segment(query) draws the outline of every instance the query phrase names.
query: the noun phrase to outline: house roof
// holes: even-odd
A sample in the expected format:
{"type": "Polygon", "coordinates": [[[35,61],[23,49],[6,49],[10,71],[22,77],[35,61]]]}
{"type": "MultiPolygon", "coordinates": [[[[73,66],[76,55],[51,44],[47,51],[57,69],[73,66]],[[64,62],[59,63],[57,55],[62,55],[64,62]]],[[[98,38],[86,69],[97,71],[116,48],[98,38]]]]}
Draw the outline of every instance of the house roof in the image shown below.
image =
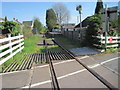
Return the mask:
{"type": "Polygon", "coordinates": [[[27,25],[31,27],[33,23],[32,21],[23,21],[23,24],[27,25]]]}
{"type": "Polygon", "coordinates": [[[62,24],[62,28],[69,28],[70,29],[75,27],[75,24],[73,23],[70,23],[66,24],[62,24]]]}
{"type": "MultiPolygon", "coordinates": [[[[88,19],[91,17],[89,16],[83,20],[82,23],[82,27],[87,27],[89,23],[88,19]]],[[[80,28],[80,23],[76,25],[75,28],[80,28]]]]}
{"type": "MultiPolygon", "coordinates": [[[[108,9],[108,13],[114,13],[118,12],[118,6],[113,7],[107,8],[108,9]]],[[[102,14],[105,13],[105,8],[104,8],[102,9],[101,10],[102,14]]]]}
{"type": "Polygon", "coordinates": [[[4,18],[0,18],[0,21],[5,21],[5,19],[4,18]]]}

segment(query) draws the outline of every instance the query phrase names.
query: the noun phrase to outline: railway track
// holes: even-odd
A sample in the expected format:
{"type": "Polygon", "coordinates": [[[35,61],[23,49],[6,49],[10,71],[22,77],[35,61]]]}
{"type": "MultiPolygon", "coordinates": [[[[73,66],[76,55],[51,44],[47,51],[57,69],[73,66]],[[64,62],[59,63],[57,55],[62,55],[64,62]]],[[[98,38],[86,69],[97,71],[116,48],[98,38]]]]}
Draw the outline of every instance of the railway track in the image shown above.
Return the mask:
{"type": "MultiPolygon", "coordinates": [[[[18,71],[22,70],[31,69],[33,65],[34,61],[36,65],[37,64],[41,64],[47,62],[46,58],[46,54],[44,53],[32,53],[28,54],[24,54],[23,58],[22,56],[21,58],[19,62],[19,63],[15,60],[7,67],[3,70],[3,73],[7,72],[18,71]]],[[[51,60],[55,60],[53,61],[60,60],[67,60],[72,59],[72,57],[63,51],[59,51],[61,52],[51,52],[51,60]]]]}
{"type": "Polygon", "coordinates": [[[86,69],[93,75],[101,82],[107,87],[111,90],[118,90],[115,87],[102,77],[93,70],[89,68],[83,63],[73,54],[62,46],[61,44],[54,40],[52,41],[56,44],[61,48],[62,48],[62,51],[58,52],[52,52],[47,49],[47,45],[45,43],[46,47],[46,52],[44,53],[37,53],[25,54],[22,58],[19,63],[15,61],[12,62],[7,68],[3,70],[3,73],[7,72],[16,71],[20,70],[31,69],[31,66],[32,68],[34,61],[36,64],[45,62],[49,63],[49,66],[51,75],[52,85],[54,90],[60,90],[59,84],[56,76],[55,70],[53,64],[53,62],[51,61],[58,60],[65,60],[74,59],[81,65],[86,69]]]}
{"type": "Polygon", "coordinates": [[[52,84],[51,84],[53,89],[56,90],[60,90],[60,89],[57,78],[54,67],[52,62],[53,58],[53,53],[47,50],[46,53],[46,57],[49,63],[50,72],[51,76],[52,84]]]}
{"type": "Polygon", "coordinates": [[[92,69],[90,68],[79,60],[75,55],[68,50],[63,47],[60,43],[54,40],[53,41],[53,42],[63,49],[67,54],[68,54],[74,59],[81,65],[86,69],[93,75],[101,82],[110,90],[119,90],[117,89],[110,83],[96,72],[92,69]]]}

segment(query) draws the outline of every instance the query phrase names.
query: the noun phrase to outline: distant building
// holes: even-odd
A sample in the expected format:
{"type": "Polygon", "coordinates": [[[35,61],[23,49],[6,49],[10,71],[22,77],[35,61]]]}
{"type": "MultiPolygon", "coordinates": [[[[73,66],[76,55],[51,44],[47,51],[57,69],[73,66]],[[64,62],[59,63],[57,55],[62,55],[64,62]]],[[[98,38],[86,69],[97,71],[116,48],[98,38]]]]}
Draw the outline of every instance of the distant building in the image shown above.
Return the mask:
{"type": "Polygon", "coordinates": [[[23,21],[23,25],[26,25],[32,28],[33,28],[33,21],[23,21]]]}
{"type": "Polygon", "coordinates": [[[13,19],[13,20],[11,21],[16,22],[22,25],[22,23],[20,23],[18,19],[14,18],[13,19]]]}
{"type": "Polygon", "coordinates": [[[0,22],[4,22],[6,20],[4,18],[0,18],[0,22]]]}
{"type": "MultiPolygon", "coordinates": [[[[88,17],[84,19],[81,23],[82,23],[82,28],[84,28],[88,27],[89,21],[88,19],[91,17],[89,15],[88,17]]],[[[80,23],[76,25],[75,27],[76,31],[78,29],[80,29],[80,23]]]]}
{"type": "Polygon", "coordinates": [[[62,26],[62,30],[67,31],[73,31],[73,30],[75,26],[75,24],[73,23],[70,23],[66,24],[62,24],[61,28],[62,26]]]}
{"type": "MultiPolygon", "coordinates": [[[[109,17],[109,21],[113,21],[118,20],[118,6],[114,7],[111,7],[107,9],[108,17],[109,17]]],[[[105,8],[101,10],[102,16],[102,21],[105,21],[105,8]]]]}
{"type": "MultiPolygon", "coordinates": [[[[0,18],[0,22],[2,22],[6,21],[5,20],[4,18],[0,18]]],[[[0,28],[0,34],[2,34],[2,29],[0,28]]],[[[3,24],[0,23],[0,25],[1,26],[3,24]]]]}

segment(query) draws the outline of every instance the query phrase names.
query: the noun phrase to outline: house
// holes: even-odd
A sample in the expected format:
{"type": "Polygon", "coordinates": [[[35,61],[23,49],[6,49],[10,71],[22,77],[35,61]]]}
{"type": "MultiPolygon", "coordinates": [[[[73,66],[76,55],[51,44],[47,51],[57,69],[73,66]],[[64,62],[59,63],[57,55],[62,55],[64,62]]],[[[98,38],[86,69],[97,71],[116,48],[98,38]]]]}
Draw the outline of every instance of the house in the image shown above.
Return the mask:
{"type": "Polygon", "coordinates": [[[14,17],[12,21],[15,22],[19,23],[21,25],[22,25],[21,21],[20,23],[19,20],[15,18],[14,17]]]}
{"type": "MultiPolygon", "coordinates": [[[[89,23],[89,20],[87,20],[91,17],[89,15],[88,17],[84,19],[81,23],[82,23],[82,28],[87,28],[89,23]]],[[[80,29],[80,23],[78,24],[73,28],[77,29],[75,30],[80,29]]]]}
{"type": "Polygon", "coordinates": [[[73,23],[69,23],[67,24],[62,24],[61,26],[62,30],[67,31],[73,31],[75,26],[75,24],[73,23]]]}
{"type": "MultiPolygon", "coordinates": [[[[4,22],[6,20],[4,18],[0,18],[0,25],[1,27],[1,22],[4,22]]],[[[2,34],[2,29],[0,27],[0,34],[2,34]]]]}
{"type": "MultiPolygon", "coordinates": [[[[118,6],[113,7],[107,8],[108,18],[109,16],[109,21],[114,21],[118,20],[118,6]]],[[[105,19],[105,8],[101,10],[102,16],[102,20],[104,23],[105,19]]]]}
{"type": "Polygon", "coordinates": [[[23,25],[26,25],[32,28],[33,28],[33,21],[23,21],[23,25]]]}
{"type": "Polygon", "coordinates": [[[4,22],[6,20],[4,18],[0,18],[0,22],[4,22]]]}

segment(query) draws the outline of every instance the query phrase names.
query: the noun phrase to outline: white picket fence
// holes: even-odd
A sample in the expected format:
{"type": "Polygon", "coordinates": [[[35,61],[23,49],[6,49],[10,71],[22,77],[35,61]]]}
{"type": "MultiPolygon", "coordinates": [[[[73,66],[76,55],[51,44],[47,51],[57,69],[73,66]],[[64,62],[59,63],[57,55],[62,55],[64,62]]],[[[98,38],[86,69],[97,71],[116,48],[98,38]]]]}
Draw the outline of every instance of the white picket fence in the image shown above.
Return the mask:
{"type": "MultiPolygon", "coordinates": [[[[107,36],[107,41],[106,39],[107,44],[106,48],[107,46],[107,48],[118,47],[120,43],[120,36],[119,38],[116,34],[116,36],[107,36]]],[[[104,48],[105,48],[105,36],[101,35],[102,36],[96,36],[96,38],[100,39],[100,41],[101,45],[97,45],[95,44],[93,45],[98,46],[104,48]]]]}
{"type": "Polygon", "coordinates": [[[11,58],[16,54],[21,51],[24,47],[24,45],[23,47],[24,43],[23,40],[24,42],[23,35],[18,34],[20,35],[12,37],[10,36],[12,35],[8,35],[8,38],[6,38],[0,39],[0,59],[1,57],[0,61],[0,65],[1,65],[5,62],[11,58]],[[5,55],[9,54],[8,56],[4,57],[5,55]],[[9,48],[6,50],[4,49],[9,48]],[[5,44],[6,43],[8,44],[5,44]]]}

